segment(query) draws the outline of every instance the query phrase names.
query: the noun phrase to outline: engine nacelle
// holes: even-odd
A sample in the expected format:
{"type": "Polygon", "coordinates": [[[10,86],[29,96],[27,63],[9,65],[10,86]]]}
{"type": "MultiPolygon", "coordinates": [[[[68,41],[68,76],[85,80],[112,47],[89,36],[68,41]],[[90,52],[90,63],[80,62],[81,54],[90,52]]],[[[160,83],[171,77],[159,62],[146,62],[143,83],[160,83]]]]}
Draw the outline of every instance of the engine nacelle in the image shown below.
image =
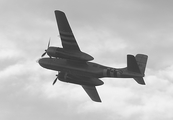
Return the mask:
{"type": "Polygon", "coordinates": [[[59,72],[58,77],[58,78],[60,81],[72,83],[81,85],[96,86],[103,85],[104,84],[103,81],[99,80],[101,79],[95,78],[91,78],[87,77],[79,76],[72,75],[65,72],[59,72]]]}
{"type": "Polygon", "coordinates": [[[56,47],[49,47],[47,51],[47,53],[50,57],[61,58],[73,60],[74,60],[89,61],[95,59],[93,57],[83,52],[79,51],[72,51],[66,50],[62,48],[56,47]]]}

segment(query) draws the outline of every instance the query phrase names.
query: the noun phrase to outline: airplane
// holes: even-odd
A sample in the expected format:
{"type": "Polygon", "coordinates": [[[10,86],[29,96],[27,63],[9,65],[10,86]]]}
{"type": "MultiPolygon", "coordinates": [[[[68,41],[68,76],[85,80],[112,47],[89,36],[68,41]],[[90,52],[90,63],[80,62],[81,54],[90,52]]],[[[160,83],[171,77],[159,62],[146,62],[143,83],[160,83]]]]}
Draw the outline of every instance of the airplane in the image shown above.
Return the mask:
{"type": "Polygon", "coordinates": [[[138,83],[142,85],[145,85],[144,79],[143,79],[147,62],[148,56],[144,54],[138,54],[135,56],[128,54],[127,57],[127,67],[121,68],[115,68],[102,65],[92,62],[91,62],[94,58],[90,55],[81,51],[78,45],[73,33],[66,16],[64,12],[57,10],[55,10],[55,15],[60,36],[63,48],[59,47],[50,46],[50,40],[49,40],[47,48],[38,61],[39,64],[44,68],[56,71],[58,71],[57,77],[56,78],[53,83],[53,86],[56,82],[58,78],[62,82],[74,83],[73,84],[81,85],[91,99],[96,102],[101,102],[101,100],[96,88],[96,86],[99,86],[104,84],[104,82],[99,79],[104,77],[123,78],[132,78],[138,83]],[[47,54],[50,57],[43,57],[47,54]]]}

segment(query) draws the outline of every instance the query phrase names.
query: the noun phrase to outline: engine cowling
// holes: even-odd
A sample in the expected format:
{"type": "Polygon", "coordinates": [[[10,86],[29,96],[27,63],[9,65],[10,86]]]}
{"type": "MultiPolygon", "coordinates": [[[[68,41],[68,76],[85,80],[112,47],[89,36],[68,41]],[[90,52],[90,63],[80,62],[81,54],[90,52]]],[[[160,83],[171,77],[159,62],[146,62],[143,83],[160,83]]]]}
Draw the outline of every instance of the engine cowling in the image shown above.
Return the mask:
{"type": "Polygon", "coordinates": [[[96,86],[103,85],[104,84],[103,81],[99,80],[101,79],[96,78],[92,78],[81,76],[77,76],[70,74],[69,74],[65,72],[59,72],[58,77],[58,78],[60,81],[72,83],[81,85],[96,86]]]}
{"type": "Polygon", "coordinates": [[[72,51],[66,50],[62,48],[56,47],[49,47],[46,51],[48,55],[48,56],[58,58],[68,59],[73,60],[88,61],[90,61],[94,59],[93,57],[83,52],[79,51],[72,51]]]}

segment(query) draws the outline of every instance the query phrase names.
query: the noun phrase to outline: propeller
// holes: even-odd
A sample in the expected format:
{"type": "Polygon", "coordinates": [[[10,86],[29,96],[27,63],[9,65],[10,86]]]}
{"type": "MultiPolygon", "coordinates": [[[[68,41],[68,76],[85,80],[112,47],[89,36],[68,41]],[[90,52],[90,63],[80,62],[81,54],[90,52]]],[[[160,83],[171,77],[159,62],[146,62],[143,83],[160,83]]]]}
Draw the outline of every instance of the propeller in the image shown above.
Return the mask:
{"type": "Polygon", "coordinates": [[[57,76],[52,85],[54,85],[56,82],[58,78],[58,75],[55,76],[57,76]]]}
{"type": "Polygon", "coordinates": [[[45,56],[50,45],[50,38],[48,44],[46,51],[45,49],[45,51],[42,55],[41,57],[44,57],[45,56]]]}

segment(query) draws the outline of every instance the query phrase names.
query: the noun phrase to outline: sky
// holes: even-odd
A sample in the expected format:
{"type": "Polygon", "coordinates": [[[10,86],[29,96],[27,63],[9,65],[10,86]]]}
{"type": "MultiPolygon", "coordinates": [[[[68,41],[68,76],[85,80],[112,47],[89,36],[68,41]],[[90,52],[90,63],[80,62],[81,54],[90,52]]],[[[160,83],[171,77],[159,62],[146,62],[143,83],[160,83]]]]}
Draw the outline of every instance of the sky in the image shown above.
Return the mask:
{"type": "Polygon", "coordinates": [[[30,0],[26,1],[22,0],[0,0],[0,80],[0,119],[3,120],[77,120],[154,120],[173,120],[173,57],[172,53],[173,47],[173,7],[172,9],[173,1],[169,0],[109,0],[107,1],[93,0],[30,0]],[[61,47],[61,43],[54,14],[54,10],[60,10],[65,12],[74,34],[76,38],[81,50],[93,56],[95,62],[112,67],[126,67],[127,54],[131,54],[135,55],[140,53],[149,55],[145,76],[146,85],[142,86],[138,84],[132,79],[107,78],[103,78],[104,85],[97,87],[102,103],[97,103],[90,100],[90,99],[81,87],[73,84],[65,83],[59,81],[52,87],[53,81],[56,77],[57,72],[44,69],[36,62],[42,55],[47,46],[49,39],[51,39],[51,45],[61,47]]]}

